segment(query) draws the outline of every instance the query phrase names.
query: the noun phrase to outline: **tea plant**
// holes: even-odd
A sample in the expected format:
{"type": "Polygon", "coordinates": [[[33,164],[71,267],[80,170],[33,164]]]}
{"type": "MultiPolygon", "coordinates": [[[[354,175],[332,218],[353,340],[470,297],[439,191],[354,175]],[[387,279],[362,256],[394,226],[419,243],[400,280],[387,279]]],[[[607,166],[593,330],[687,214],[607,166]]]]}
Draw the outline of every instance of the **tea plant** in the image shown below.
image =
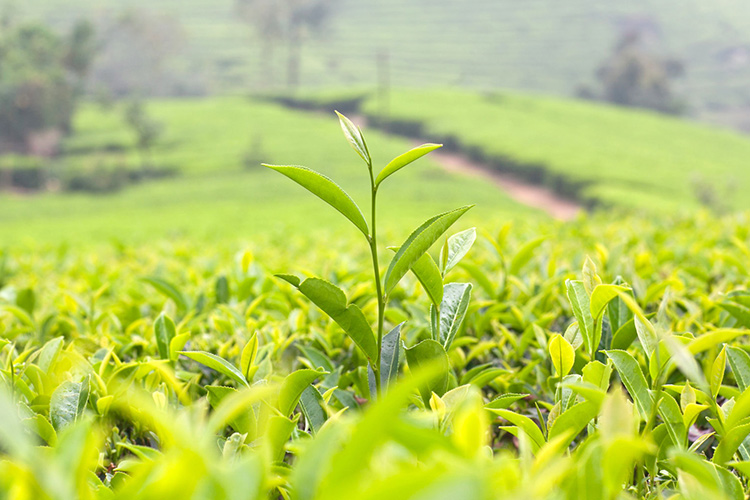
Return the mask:
{"type": "Polygon", "coordinates": [[[471,288],[468,284],[444,284],[443,279],[447,271],[455,267],[471,246],[475,238],[473,230],[456,235],[447,241],[442,254],[440,269],[427,251],[471,206],[466,206],[434,216],[413,231],[404,243],[396,251],[383,277],[380,270],[377,213],[377,196],[383,182],[401,169],[441,146],[436,144],[424,144],[395,158],[376,174],[372,158],[360,128],[343,115],[338,113],[342,130],[347,140],[367,166],[370,183],[370,217],[369,224],[358,206],[347,193],[332,180],[306,167],[264,165],[290,178],[337,210],[353,224],[364,236],[370,251],[377,302],[377,327],[375,335],[361,310],[356,304],[347,304],[345,293],[333,284],[319,278],[308,278],[302,281],[296,275],[277,275],[295,287],[336,322],[353,340],[367,360],[370,374],[371,396],[379,395],[397,375],[401,337],[401,325],[396,326],[385,335],[385,313],[390,295],[404,276],[411,270],[423,285],[432,302],[432,337],[407,350],[407,361],[416,368],[429,360],[438,359],[445,364],[444,373],[437,382],[439,391],[444,392],[447,387],[447,353],[466,312],[471,288]]]}

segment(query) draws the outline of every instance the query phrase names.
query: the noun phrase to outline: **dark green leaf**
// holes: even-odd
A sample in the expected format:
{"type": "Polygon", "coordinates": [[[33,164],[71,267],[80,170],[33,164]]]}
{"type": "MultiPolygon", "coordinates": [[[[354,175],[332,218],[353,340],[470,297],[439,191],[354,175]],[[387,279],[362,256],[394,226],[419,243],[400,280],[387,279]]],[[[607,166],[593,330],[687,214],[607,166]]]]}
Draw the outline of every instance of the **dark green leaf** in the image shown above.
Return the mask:
{"type": "Polygon", "coordinates": [[[420,392],[426,407],[428,404],[433,391],[440,397],[447,390],[450,368],[450,364],[448,356],[442,345],[434,340],[429,339],[423,341],[411,348],[406,349],[406,357],[410,372],[415,372],[424,367],[429,367],[432,365],[438,365],[436,369],[436,375],[432,376],[426,383],[420,386],[420,392]]]}

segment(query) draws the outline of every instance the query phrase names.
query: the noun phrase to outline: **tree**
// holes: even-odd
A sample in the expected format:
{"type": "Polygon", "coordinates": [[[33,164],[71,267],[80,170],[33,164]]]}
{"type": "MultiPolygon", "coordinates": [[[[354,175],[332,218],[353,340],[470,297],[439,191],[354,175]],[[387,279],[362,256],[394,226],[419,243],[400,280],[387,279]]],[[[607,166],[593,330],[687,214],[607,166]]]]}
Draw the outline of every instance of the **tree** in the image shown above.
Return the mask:
{"type": "Polygon", "coordinates": [[[64,39],[41,23],[28,23],[17,26],[11,25],[0,34],[0,149],[30,154],[52,154],[62,134],[69,131],[71,120],[82,86],[82,80],[93,58],[94,50],[83,50],[89,46],[93,34],[87,23],[80,23],[75,26],[70,38],[64,39]]]}
{"type": "Polygon", "coordinates": [[[134,132],[136,136],[136,143],[141,159],[141,164],[143,169],[153,166],[151,155],[153,147],[161,136],[164,129],[162,124],[149,116],[141,99],[137,98],[131,101],[127,106],[125,112],[125,118],[126,122],[134,132]]]}
{"type": "Polygon", "coordinates": [[[256,33],[262,40],[263,59],[265,63],[263,70],[267,83],[273,84],[273,57],[275,44],[286,43],[288,51],[286,83],[289,88],[296,88],[299,84],[300,78],[299,73],[302,44],[304,40],[312,34],[320,32],[332,14],[332,0],[236,0],[236,8],[241,18],[255,26],[256,33]]]}
{"type": "Polygon", "coordinates": [[[647,108],[664,113],[680,113],[684,105],[674,96],[672,88],[673,80],[684,74],[684,65],[676,59],[659,57],[648,50],[642,42],[642,36],[637,30],[623,34],[612,54],[598,69],[597,76],[602,88],[598,92],[589,88],[581,88],[577,94],[582,97],[599,99],[622,106],[647,108]]]}
{"type": "Polygon", "coordinates": [[[182,25],[174,16],[156,14],[143,10],[134,9],[125,11],[111,19],[100,21],[97,30],[103,35],[99,41],[99,55],[91,71],[88,88],[97,91],[105,89],[116,97],[127,97],[135,94],[150,96],[199,95],[205,92],[202,70],[196,66],[185,67],[186,36],[182,25]]]}

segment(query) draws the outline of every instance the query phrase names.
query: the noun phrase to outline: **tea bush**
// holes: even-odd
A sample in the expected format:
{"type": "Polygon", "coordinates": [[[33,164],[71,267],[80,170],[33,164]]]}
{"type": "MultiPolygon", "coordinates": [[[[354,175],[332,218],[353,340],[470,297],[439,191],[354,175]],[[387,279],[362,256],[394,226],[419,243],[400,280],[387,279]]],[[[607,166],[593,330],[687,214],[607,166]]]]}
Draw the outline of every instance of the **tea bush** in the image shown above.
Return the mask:
{"type": "MultiPolygon", "coordinates": [[[[423,256],[436,267],[439,282],[425,280],[412,246],[422,230],[391,254],[370,233],[375,224],[365,221],[368,246],[356,230],[323,240],[313,231],[246,245],[190,239],[137,245],[115,243],[92,252],[76,246],[7,245],[0,255],[0,454],[1,498],[270,498],[546,498],[745,498],[750,470],[750,356],[745,337],[750,333],[750,227],[747,215],[650,218],[604,213],[565,224],[531,220],[459,233],[428,240],[445,242],[436,259],[425,242],[423,256]],[[414,257],[394,286],[367,267],[393,255],[394,269],[406,253],[414,257]],[[374,373],[381,352],[392,377],[378,392],[374,373]],[[455,283],[472,283],[472,297],[449,307],[455,283]],[[374,335],[398,327],[400,342],[390,343],[374,335]],[[369,331],[378,349],[374,357],[359,333],[369,331]],[[319,295],[304,283],[327,283],[319,295]],[[308,279],[276,274],[291,269],[308,279]]],[[[344,122],[350,139],[372,169],[360,131],[344,122]]]]}

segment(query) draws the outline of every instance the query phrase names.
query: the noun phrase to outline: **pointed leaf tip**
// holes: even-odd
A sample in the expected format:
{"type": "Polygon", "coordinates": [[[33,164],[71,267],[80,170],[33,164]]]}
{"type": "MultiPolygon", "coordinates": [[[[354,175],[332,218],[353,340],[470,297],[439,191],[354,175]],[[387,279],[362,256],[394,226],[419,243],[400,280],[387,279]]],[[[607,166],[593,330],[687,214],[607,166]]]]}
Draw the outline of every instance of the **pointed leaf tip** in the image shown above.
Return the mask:
{"type": "Polygon", "coordinates": [[[371,158],[367,146],[360,128],[355,125],[351,120],[341,113],[336,111],[343,133],[350,144],[362,159],[369,165],[371,165],[371,158]]]}
{"type": "Polygon", "coordinates": [[[417,147],[393,159],[378,175],[376,179],[376,186],[379,186],[385,179],[404,167],[442,146],[442,144],[436,144],[428,143],[417,147]]]}

